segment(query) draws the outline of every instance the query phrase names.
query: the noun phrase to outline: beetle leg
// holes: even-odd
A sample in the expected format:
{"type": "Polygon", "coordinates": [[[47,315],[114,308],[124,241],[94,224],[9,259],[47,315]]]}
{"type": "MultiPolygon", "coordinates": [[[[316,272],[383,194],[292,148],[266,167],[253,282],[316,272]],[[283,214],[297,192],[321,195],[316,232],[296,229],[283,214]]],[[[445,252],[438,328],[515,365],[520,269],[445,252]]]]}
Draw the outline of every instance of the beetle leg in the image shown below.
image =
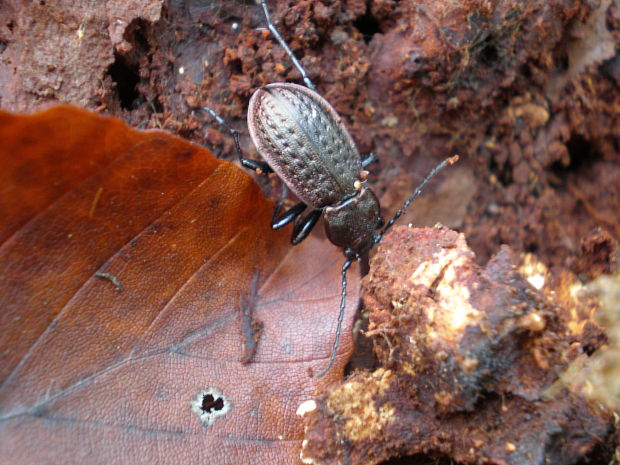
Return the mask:
{"type": "Polygon", "coordinates": [[[241,149],[239,132],[231,126],[219,115],[211,108],[204,106],[200,108],[207,112],[210,116],[214,118],[218,124],[228,131],[233,138],[237,154],[243,167],[253,170],[259,174],[269,174],[274,172],[267,163],[263,161],[258,161],[246,158],[244,158],[243,153],[241,149]]]}
{"type": "Polygon", "coordinates": [[[291,241],[293,245],[297,245],[305,239],[311,231],[322,214],[322,209],[318,209],[313,211],[305,217],[300,220],[296,221],[294,226],[293,233],[291,241]]]}
{"type": "Polygon", "coordinates": [[[271,225],[274,230],[280,229],[294,220],[308,207],[302,202],[290,208],[281,215],[279,215],[280,210],[288,194],[288,188],[286,184],[282,182],[282,189],[280,197],[275,207],[271,221],[271,225]]]}
{"type": "Polygon", "coordinates": [[[377,158],[375,154],[373,153],[370,154],[361,160],[362,167],[365,168],[366,168],[373,163],[377,161],[377,158]]]}
{"type": "Polygon", "coordinates": [[[261,175],[269,174],[274,172],[267,163],[263,161],[258,161],[246,158],[241,158],[240,156],[240,161],[243,167],[250,169],[261,175]]]}
{"type": "Polygon", "coordinates": [[[265,0],[261,0],[261,4],[265,15],[267,26],[269,30],[290,58],[294,65],[300,73],[306,86],[316,92],[316,89],[305,70],[292,51],[286,42],[282,37],[271,20],[270,14],[265,0]]]}
{"type": "Polygon", "coordinates": [[[276,215],[279,211],[280,206],[277,206],[274,212],[271,225],[274,230],[280,229],[299,217],[303,211],[307,208],[307,205],[302,202],[295,205],[286,211],[280,216],[276,217],[276,215]]]}

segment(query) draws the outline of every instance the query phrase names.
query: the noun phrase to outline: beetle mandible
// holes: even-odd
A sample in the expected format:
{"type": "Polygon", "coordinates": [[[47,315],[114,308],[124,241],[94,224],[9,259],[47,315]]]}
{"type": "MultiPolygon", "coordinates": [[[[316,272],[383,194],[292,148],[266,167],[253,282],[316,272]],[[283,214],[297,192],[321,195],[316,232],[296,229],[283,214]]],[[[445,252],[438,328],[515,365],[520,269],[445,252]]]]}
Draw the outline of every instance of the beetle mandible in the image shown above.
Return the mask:
{"type": "Polygon", "coordinates": [[[321,377],[331,368],[337,353],[346,303],[346,273],[351,264],[377,244],[434,176],[446,166],[457,162],[458,155],[446,159],[431,171],[389,222],[384,226],[377,197],[365,183],[368,172],[364,169],[374,160],[372,155],[362,159],[353,140],[337,112],[317,91],[306,72],[272,22],[265,0],[260,0],[269,31],[283,48],[303,78],[305,86],[291,83],[275,83],[259,88],[250,99],[247,118],[249,132],[252,140],[265,162],[244,158],[240,147],[239,134],[209,107],[201,107],[232,134],[242,166],[263,174],[276,173],[284,183],[281,199],[276,205],[272,219],[272,228],[279,229],[294,221],[292,240],[294,246],[306,238],[319,219],[323,214],[326,233],[331,242],[342,249],[346,259],[342,267],[342,292],[335,339],[328,363],[317,376],[321,377]],[[281,206],[289,188],[302,201],[280,214],[281,206]],[[308,215],[300,216],[309,206],[312,210],[308,215]]]}

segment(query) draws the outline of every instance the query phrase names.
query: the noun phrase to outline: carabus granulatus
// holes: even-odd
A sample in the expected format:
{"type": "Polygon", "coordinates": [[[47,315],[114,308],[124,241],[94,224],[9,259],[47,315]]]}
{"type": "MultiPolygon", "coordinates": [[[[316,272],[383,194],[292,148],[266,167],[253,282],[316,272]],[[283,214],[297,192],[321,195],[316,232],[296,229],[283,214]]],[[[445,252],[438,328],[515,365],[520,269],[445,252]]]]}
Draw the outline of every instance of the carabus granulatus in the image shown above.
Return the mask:
{"type": "Polygon", "coordinates": [[[354,260],[358,260],[375,245],[380,242],[384,234],[398,219],[415,198],[420,194],[430,179],[446,166],[457,162],[458,156],[449,157],[431,171],[392,219],[384,226],[377,197],[366,185],[367,172],[365,168],[373,161],[372,156],[362,159],[351,137],[338,114],[328,102],[318,94],[307,74],[273,24],[265,0],[261,1],[268,28],[279,43],[283,47],[302,76],[306,86],[289,83],[275,83],[259,88],[251,97],[247,118],[250,135],[258,151],[265,161],[259,161],[243,158],[238,133],[210,108],[202,107],[232,134],[242,165],[261,174],[276,173],[284,183],[282,197],[276,206],[272,220],[272,227],[277,230],[294,221],[292,240],[294,246],[306,238],[322,214],[327,235],[331,242],[342,249],[346,258],[342,268],[342,293],[335,339],[328,364],[317,376],[322,377],[333,364],[338,348],[346,300],[346,272],[354,260]],[[286,186],[302,201],[280,215],[281,204],[286,195],[286,186]],[[312,210],[308,215],[300,216],[309,206],[312,210]]]}

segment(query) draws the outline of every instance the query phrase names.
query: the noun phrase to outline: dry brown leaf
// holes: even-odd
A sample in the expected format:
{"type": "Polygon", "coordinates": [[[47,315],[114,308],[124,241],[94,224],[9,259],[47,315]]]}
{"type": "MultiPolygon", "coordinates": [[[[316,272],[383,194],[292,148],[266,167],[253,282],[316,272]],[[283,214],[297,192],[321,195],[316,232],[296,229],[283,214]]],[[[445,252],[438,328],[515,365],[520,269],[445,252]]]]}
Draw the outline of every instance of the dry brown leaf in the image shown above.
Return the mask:
{"type": "Polygon", "coordinates": [[[115,119],[101,117],[70,107],[59,107],[30,117],[0,113],[1,214],[0,277],[0,444],[4,463],[185,463],[218,464],[255,463],[297,464],[303,427],[294,415],[299,404],[310,397],[318,385],[338,379],[351,351],[350,324],[359,290],[356,272],[351,273],[342,347],[333,369],[319,381],[309,375],[324,367],[333,342],[339,303],[341,252],[323,239],[312,237],[296,248],[289,245],[290,230],[274,232],[269,226],[272,207],[250,177],[232,164],[215,159],[206,150],[161,132],[136,132],[115,119]],[[255,304],[253,317],[264,325],[252,363],[242,365],[241,300],[255,304]],[[206,427],[190,405],[194,399],[196,412],[207,411],[212,423],[206,427]]]}

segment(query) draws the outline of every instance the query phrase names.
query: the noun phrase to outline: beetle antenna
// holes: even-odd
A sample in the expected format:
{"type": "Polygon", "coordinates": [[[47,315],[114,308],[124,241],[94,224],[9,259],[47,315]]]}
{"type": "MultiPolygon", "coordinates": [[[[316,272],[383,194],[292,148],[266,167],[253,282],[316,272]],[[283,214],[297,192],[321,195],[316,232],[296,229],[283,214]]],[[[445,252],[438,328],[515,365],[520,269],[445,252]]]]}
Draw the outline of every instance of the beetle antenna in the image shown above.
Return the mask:
{"type": "Polygon", "coordinates": [[[319,378],[323,377],[332,366],[336,356],[339,345],[340,338],[346,303],[346,286],[347,288],[346,272],[352,263],[352,259],[347,259],[342,266],[342,289],[340,306],[335,339],[328,363],[316,377],[319,378]]]}
{"type": "Polygon", "coordinates": [[[260,2],[262,6],[268,29],[290,58],[294,65],[300,73],[306,86],[316,93],[316,89],[309,77],[307,73],[277,29],[271,19],[266,0],[261,0],[260,2]]]}
{"type": "Polygon", "coordinates": [[[422,192],[430,180],[446,167],[446,166],[455,164],[459,159],[459,155],[455,155],[446,159],[438,165],[430,172],[407,200],[402,207],[398,210],[394,216],[380,232],[375,236],[374,243],[376,245],[381,241],[384,235],[404,213],[410,205],[422,192]]]}

